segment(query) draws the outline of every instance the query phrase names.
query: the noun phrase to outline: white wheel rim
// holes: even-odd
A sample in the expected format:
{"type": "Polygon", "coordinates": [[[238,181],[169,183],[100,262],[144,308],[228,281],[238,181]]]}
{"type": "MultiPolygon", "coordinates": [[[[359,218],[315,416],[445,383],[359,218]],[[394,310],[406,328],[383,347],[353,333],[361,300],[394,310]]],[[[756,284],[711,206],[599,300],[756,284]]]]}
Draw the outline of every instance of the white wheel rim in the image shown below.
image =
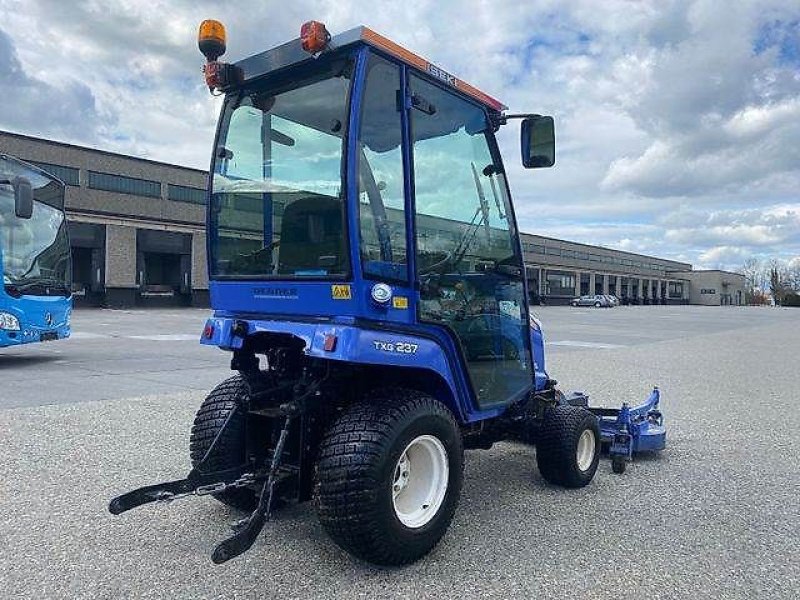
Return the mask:
{"type": "Polygon", "coordinates": [[[586,429],[582,433],[578,441],[576,453],[577,464],[580,471],[585,472],[590,468],[594,458],[596,443],[595,435],[590,429],[586,429]]]}
{"type": "Polygon", "coordinates": [[[393,506],[397,517],[404,526],[411,528],[419,528],[429,523],[438,512],[444,500],[448,486],[449,476],[449,464],[446,449],[439,439],[430,435],[422,435],[411,441],[401,455],[395,467],[392,482],[393,506]]]}

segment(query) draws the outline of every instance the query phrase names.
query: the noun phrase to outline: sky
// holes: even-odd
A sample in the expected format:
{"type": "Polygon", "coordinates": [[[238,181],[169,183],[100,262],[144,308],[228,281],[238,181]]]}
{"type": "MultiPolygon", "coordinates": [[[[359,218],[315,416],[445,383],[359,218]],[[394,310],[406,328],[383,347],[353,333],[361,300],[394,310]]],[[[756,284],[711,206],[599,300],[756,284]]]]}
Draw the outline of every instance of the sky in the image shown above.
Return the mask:
{"type": "Polygon", "coordinates": [[[227,60],[234,61],[297,37],[304,20],[321,20],[335,34],[363,23],[504,102],[512,111],[552,114],[556,121],[557,163],[555,168],[525,171],[519,163],[519,123],[513,121],[498,134],[522,231],[691,262],[698,268],[735,268],[750,256],[800,262],[800,4],[795,0],[726,1],[540,0],[485,0],[380,2],[258,1],[246,2],[103,0],[0,0],[0,129],[200,168],[207,168],[220,104],[204,87],[196,41],[197,25],[207,17],[223,21],[228,32],[227,60]]]}

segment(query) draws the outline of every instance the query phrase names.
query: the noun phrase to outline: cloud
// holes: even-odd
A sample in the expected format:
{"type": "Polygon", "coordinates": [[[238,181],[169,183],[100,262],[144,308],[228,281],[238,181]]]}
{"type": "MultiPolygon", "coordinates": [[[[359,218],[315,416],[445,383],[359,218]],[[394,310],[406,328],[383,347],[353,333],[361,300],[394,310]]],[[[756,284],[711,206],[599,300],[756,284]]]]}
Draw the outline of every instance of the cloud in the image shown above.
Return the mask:
{"type": "Polygon", "coordinates": [[[19,59],[13,42],[7,33],[0,28],[0,89],[5,90],[0,96],[0,127],[26,131],[43,135],[55,135],[87,142],[94,138],[94,129],[100,120],[93,93],[87,85],[68,77],[57,85],[52,85],[25,72],[19,59]]]}

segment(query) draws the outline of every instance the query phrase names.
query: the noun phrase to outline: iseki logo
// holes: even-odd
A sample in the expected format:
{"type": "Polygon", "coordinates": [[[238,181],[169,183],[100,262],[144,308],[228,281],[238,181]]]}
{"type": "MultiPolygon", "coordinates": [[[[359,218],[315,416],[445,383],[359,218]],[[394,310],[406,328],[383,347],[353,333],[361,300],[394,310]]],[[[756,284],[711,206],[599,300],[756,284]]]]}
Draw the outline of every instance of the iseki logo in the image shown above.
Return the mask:
{"type": "Polygon", "coordinates": [[[430,74],[454,87],[457,87],[457,79],[452,75],[448,73],[442,69],[428,62],[427,70],[430,74]]]}

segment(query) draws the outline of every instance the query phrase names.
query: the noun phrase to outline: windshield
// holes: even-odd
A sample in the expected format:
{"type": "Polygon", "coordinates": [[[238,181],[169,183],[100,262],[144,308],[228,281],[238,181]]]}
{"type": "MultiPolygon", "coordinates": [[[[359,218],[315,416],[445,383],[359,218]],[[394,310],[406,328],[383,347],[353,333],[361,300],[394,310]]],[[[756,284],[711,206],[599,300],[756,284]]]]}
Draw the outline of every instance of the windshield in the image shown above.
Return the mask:
{"type": "Polygon", "coordinates": [[[319,61],[314,76],[282,83],[273,81],[245,89],[227,98],[221,121],[217,148],[215,153],[210,211],[211,271],[212,278],[340,277],[350,272],[345,231],[343,171],[343,152],[352,60],[319,61]]]}
{"type": "Polygon", "coordinates": [[[24,294],[35,295],[68,295],[70,283],[70,249],[64,212],[64,186],[60,182],[22,164],[0,156],[0,248],[4,284],[7,293],[16,296],[24,294]],[[11,185],[2,183],[18,176],[26,177],[31,182],[34,193],[34,204],[31,219],[23,219],[16,216],[15,211],[14,191],[11,185]]]}

